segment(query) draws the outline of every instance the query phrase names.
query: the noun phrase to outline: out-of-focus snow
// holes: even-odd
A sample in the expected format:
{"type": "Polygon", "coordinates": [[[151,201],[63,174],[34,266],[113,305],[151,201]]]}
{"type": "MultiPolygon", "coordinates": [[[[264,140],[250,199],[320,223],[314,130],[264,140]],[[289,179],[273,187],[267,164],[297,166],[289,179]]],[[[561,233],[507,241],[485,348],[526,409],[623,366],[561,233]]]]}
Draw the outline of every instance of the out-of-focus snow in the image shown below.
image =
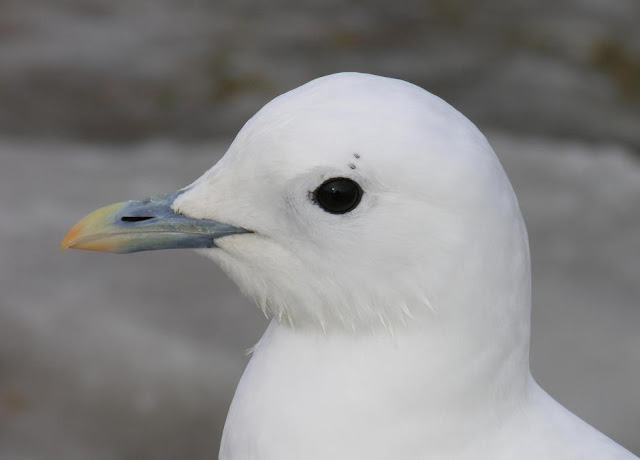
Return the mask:
{"type": "MultiPolygon", "coordinates": [[[[59,252],[57,243],[68,227],[84,213],[111,202],[175,190],[189,183],[221,157],[227,141],[188,144],[169,141],[151,141],[127,147],[57,142],[33,142],[0,139],[0,349],[0,458],[62,460],[216,458],[223,420],[236,383],[247,360],[245,350],[255,343],[266,323],[262,317],[212,263],[185,250],[120,256],[77,251],[59,252]]],[[[535,376],[546,389],[572,410],[635,452],[640,452],[640,166],[638,159],[623,148],[515,137],[494,133],[490,138],[515,186],[529,229],[533,258],[534,292],[532,363],[535,376]]]]}

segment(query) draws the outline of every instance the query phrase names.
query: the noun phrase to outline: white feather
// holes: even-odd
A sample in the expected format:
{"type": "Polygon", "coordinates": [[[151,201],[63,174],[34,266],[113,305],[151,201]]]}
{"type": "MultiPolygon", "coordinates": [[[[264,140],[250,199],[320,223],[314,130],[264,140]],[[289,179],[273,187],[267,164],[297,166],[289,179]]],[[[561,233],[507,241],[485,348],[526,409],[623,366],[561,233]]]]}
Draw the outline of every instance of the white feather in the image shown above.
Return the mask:
{"type": "Polygon", "coordinates": [[[251,229],[256,233],[218,239],[218,248],[202,251],[218,263],[264,311],[274,318],[255,350],[231,405],[221,447],[221,460],[281,460],[546,459],[630,459],[634,456],[562,408],[535,383],[529,370],[530,265],[526,230],[514,192],[492,148],[473,124],[442,100],[406,82],[350,72],[318,79],[271,101],[243,127],[224,158],[175,201],[174,209],[193,217],[214,219],[251,229]],[[365,190],[360,205],[345,215],[325,213],[310,197],[315,188],[330,177],[350,177],[365,190]]]}

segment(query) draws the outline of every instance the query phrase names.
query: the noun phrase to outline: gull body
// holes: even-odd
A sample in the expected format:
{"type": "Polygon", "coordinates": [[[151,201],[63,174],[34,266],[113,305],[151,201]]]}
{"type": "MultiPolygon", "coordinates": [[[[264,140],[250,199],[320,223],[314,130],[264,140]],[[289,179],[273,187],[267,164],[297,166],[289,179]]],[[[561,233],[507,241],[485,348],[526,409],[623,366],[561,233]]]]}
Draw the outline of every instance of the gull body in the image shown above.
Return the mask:
{"type": "Polygon", "coordinates": [[[232,402],[222,438],[220,460],[378,460],[465,459],[626,460],[638,458],[560,406],[537,385],[529,371],[530,265],[526,228],[512,186],[487,140],[471,122],[438,97],[404,81],[346,72],[317,79],[270,102],[244,126],[223,158],[192,185],[159,201],[132,202],[91,215],[79,222],[62,244],[66,246],[122,252],[172,247],[193,247],[215,261],[272,320],[254,352],[232,402]],[[340,213],[326,207],[317,191],[335,179],[357,185],[361,192],[353,208],[340,213]],[[130,232],[136,238],[122,242],[130,232]]]}

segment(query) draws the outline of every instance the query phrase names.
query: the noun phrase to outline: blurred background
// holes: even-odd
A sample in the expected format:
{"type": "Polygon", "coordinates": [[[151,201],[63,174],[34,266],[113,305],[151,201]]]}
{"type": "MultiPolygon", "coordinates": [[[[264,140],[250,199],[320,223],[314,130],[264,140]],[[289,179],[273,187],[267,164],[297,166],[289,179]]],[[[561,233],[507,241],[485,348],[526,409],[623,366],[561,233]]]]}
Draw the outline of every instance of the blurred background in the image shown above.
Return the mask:
{"type": "Polygon", "coordinates": [[[436,93],[463,112],[487,134],[516,188],[530,233],[534,288],[532,366],[535,378],[561,403],[639,455],[640,449],[640,19],[638,0],[549,0],[536,2],[507,0],[411,0],[402,2],[329,0],[281,1],[119,0],[1,0],[0,17],[0,458],[65,460],[138,459],[216,459],[224,417],[247,358],[245,352],[260,336],[267,322],[213,264],[189,252],[173,251],[124,256],[58,250],[59,239],[76,219],[103,204],[175,190],[191,182],[220,157],[244,121],[274,96],[321,75],[349,69],[406,79],[436,93]]]}

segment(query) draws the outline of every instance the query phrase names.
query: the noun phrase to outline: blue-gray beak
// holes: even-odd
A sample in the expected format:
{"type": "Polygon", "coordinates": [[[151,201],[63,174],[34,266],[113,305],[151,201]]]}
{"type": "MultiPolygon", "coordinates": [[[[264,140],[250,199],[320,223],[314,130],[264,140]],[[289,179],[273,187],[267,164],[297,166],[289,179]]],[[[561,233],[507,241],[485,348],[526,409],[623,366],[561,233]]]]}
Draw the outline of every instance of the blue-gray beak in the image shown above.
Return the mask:
{"type": "Polygon", "coordinates": [[[249,230],[213,220],[191,218],[173,211],[171,205],[180,192],[146,199],[112,204],[99,209],[82,218],[70,229],[61,242],[61,249],[71,248],[120,253],[128,253],[161,249],[182,248],[215,248],[215,240],[222,237],[236,234],[251,233],[249,230]]]}

